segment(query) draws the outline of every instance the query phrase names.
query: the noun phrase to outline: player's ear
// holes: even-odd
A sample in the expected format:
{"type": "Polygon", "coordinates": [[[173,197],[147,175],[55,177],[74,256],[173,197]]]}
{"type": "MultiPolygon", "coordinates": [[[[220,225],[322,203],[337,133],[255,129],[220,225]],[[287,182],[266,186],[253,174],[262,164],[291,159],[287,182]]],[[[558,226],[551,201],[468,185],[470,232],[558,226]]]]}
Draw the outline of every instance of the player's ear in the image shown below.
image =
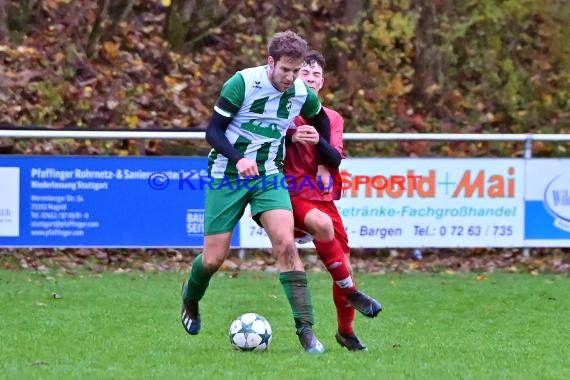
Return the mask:
{"type": "Polygon", "coordinates": [[[269,66],[271,70],[273,70],[275,65],[275,61],[273,57],[272,56],[268,56],[268,61],[267,61],[269,66]]]}

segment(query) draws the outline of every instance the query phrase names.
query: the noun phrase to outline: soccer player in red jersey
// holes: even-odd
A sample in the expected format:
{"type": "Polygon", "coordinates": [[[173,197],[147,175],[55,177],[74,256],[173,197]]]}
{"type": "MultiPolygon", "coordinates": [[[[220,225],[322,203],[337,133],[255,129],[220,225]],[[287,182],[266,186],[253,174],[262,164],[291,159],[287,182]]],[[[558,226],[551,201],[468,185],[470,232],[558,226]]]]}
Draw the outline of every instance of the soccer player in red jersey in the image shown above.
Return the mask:
{"type": "MultiPolygon", "coordinates": [[[[340,185],[332,183],[338,176],[340,162],[344,158],[343,137],[344,120],[339,113],[327,107],[323,107],[330,121],[330,143],[320,136],[315,128],[301,117],[297,117],[288,132],[284,170],[292,203],[297,237],[312,238],[318,254],[333,279],[333,298],[337,313],[338,331],[335,339],[342,346],[352,351],[366,350],[366,346],[356,337],[353,328],[355,309],[372,319],[383,309],[380,303],[358,290],[353,279],[349,259],[350,250],[347,235],[340,215],[334,203],[341,195],[340,185]]],[[[322,88],[324,82],[323,71],[326,59],[317,51],[310,51],[306,57],[298,76],[316,93],[322,88]]]]}

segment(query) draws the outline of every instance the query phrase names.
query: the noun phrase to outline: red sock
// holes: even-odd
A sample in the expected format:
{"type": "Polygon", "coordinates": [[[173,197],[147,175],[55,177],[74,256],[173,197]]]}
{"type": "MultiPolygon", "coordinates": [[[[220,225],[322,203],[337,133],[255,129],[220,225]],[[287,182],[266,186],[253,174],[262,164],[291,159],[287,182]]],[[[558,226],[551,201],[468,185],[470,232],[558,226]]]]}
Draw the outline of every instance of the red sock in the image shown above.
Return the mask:
{"type": "Polygon", "coordinates": [[[344,295],[342,291],[337,285],[333,283],[333,300],[336,308],[338,329],[340,333],[346,335],[350,335],[354,334],[353,326],[353,322],[356,314],[355,310],[348,301],[344,295]]]}
{"type": "Polygon", "coordinates": [[[319,241],[315,240],[314,243],[318,254],[323,263],[331,275],[334,282],[339,288],[340,291],[344,294],[349,294],[355,292],[356,288],[351,276],[347,265],[345,261],[344,254],[339,243],[336,239],[334,239],[328,242],[319,241]]]}

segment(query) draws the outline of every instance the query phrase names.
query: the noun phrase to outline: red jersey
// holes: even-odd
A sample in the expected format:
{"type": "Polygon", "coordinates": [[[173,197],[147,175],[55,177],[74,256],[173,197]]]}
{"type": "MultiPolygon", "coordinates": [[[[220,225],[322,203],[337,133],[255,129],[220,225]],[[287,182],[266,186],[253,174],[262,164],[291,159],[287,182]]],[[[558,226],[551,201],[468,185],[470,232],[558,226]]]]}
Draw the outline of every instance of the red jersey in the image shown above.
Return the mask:
{"type": "MultiPolygon", "coordinates": [[[[317,151],[316,146],[299,143],[287,145],[284,163],[284,173],[288,182],[290,196],[309,200],[328,201],[336,200],[340,199],[342,191],[339,186],[332,185],[332,192],[327,194],[321,194],[323,185],[317,183],[317,151]]],[[[343,143],[343,133],[344,121],[341,115],[337,112],[329,108],[323,107],[329,119],[331,128],[330,143],[340,154],[342,158],[345,158],[343,143]]],[[[309,124],[306,120],[299,116],[295,118],[294,123],[287,132],[288,136],[294,134],[297,126],[309,124]]],[[[339,168],[329,168],[329,171],[333,179],[333,183],[338,178],[339,168]]]]}

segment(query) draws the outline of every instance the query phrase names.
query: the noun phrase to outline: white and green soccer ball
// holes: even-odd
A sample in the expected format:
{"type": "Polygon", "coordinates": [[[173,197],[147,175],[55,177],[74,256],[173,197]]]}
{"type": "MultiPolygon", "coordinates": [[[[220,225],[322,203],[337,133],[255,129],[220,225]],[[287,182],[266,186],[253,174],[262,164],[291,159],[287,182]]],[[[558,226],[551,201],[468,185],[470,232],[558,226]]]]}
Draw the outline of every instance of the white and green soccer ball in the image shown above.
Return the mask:
{"type": "Polygon", "coordinates": [[[254,313],[245,313],[236,318],[232,323],[229,330],[229,334],[230,342],[235,349],[242,351],[262,351],[267,350],[272,340],[272,329],[268,321],[261,315],[254,313]]]}

